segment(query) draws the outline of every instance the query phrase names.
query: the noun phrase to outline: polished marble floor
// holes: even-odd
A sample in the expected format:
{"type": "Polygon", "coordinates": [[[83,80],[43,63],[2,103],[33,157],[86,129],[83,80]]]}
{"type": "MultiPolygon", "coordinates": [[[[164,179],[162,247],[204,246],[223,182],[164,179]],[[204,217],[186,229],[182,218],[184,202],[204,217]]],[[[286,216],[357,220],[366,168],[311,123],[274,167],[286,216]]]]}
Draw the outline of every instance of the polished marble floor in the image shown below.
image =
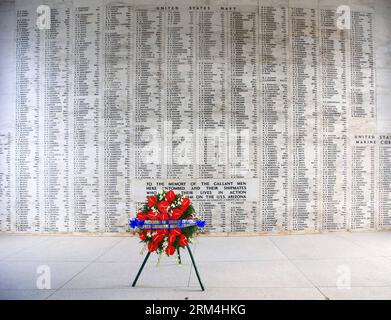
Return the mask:
{"type": "Polygon", "coordinates": [[[200,237],[192,248],[206,291],[201,292],[187,252],[182,253],[182,265],[177,265],[174,258],[163,258],[158,266],[155,253],[151,256],[135,288],[130,286],[143,259],[137,239],[133,237],[65,236],[40,236],[0,234],[0,299],[391,299],[391,232],[363,232],[357,233],[340,232],[323,234],[237,237],[200,237]]]}

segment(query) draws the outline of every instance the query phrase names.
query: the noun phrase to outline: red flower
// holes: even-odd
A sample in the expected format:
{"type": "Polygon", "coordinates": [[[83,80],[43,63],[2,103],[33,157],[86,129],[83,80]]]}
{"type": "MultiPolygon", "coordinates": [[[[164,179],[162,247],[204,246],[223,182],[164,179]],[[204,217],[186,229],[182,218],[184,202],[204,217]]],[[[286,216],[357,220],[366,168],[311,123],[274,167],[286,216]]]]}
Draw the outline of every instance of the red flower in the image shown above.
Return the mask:
{"type": "Polygon", "coordinates": [[[160,213],[158,217],[159,220],[168,220],[169,218],[169,217],[168,213],[160,213]]]}
{"type": "Polygon", "coordinates": [[[190,204],[191,202],[189,198],[184,198],[183,197],[181,206],[180,208],[184,211],[182,212],[186,211],[186,210],[190,204]]]}
{"type": "Polygon", "coordinates": [[[142,233],[139,233],[139,236],[140,240],[144,241],[145,239],[146,241],[147,237],[145,233],[144,232],[140,232],[142,233]]]}
{"type": "Polygon", "coordinates": [[[161,213],[167,213],[167,211],[170,205],[167,201],[162,201],[158,204],[158,208],[161,213]]]}
{"type": "Polygon", "coordinates": [[[152,196],[148,197],[148,206],[153,207],[155,207],[158,201],[158,198],[155,196],[152,196]]]}
{"type": "Polygon", "coordinates": [[[178,235],[174,234],[170,233],[168,238],[168,242],[171,243],[173,243],[175,240],[177,236],[178,235]]]}
{"type": "Polygon", "coordinates": [[[173,190],[169,190],[166,194],[165,197],[168,202],[171,203],[174,201],[175,201],[175,194],[173,190]]]}
{"type": "Polygon", "coordinates": [[[173,255],[175,251],[175,248],[170,244],[169,244],[166,249],[167,256],[168,255],[173,255]]]}
{"type": "Polygon", "coordinates": [[[148,248],[149,252],[153,252],[157,250],[158,246],[158,243],[151,241],[148,244],[148,248]]]}
{"type": "Polygon", "coordinates": [[[173,243],[175,240],[177,236],[181,234],[181,229],[171,229],[169,233],[168,241],[169,243],[173,243]]]}
{"type": "Polygon", "coordinates": [[[153,220],[159,219],[158,218],[158,212],[155,212],[151,210],[152,211],[149,211],[147,215],[148,219],[153,220]]]}
{"type": "Polygon", "coordinates": [[[154,234],[152,238],[152,241],[158,244],[159,243],[163,240],[164,236],[165,236],[164,233],[159,233],[159,232],[155,234],[154,234]]]}
{"type": "Polygon", "coordinates": [[[187,237],[183,234],[182,233],[179,237],[179,245],[183,247],[188,245],[188,241],[187,237]]]}
{"type": "Polygon", "coordinates": [[[178,219],[182,216],[183,212],[181,209],[178,209],[176,208],[172,210],[171,219],[177,220],[178,219]]]}
{"type": "Polygon", "coordinates": [[[175,228],[177,229],[171,229],[170,232],[171,233],[178,235],[180,235],[182,232],[183,231],[179,228],[175,228]]]}
{"type": "Polygon", "coordinates": [[[137,212],[136,218],[139,220],[145,220],[147,217],[145,213],[143,212],[139,212],[138,214],[137,212]]]}

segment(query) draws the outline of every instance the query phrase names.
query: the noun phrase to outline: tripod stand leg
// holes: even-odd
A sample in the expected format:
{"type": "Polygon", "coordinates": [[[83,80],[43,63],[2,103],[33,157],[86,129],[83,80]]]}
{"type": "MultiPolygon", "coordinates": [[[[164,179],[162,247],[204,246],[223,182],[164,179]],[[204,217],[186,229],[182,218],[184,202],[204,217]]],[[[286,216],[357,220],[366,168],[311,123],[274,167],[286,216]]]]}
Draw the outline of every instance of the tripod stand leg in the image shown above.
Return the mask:
{"type": "Polygon", "coordinates": [[[188,251],[192,261],[192,263],[194,267],[196,274],[197,277],[202,290],[203,291],[204,291],[204,287],[201,280],[200,276],[198,272],[198,270],[195,263],[192,253],[189,246],[187,246],[188,251]]]}
{"type": "Polygon", "coordinates": [[[152,252],[148,252],[138,272],[135,279],[134,280],[132,284],[132,288],[133,287],[135,286],[140,275],[149,257],[151,253],[152,252]]]}
{"type": "Polygon", "coordinates": [[[178,259],[178,263],[181,264],[181,259],[179,246],[177,249],[178,259]]]}

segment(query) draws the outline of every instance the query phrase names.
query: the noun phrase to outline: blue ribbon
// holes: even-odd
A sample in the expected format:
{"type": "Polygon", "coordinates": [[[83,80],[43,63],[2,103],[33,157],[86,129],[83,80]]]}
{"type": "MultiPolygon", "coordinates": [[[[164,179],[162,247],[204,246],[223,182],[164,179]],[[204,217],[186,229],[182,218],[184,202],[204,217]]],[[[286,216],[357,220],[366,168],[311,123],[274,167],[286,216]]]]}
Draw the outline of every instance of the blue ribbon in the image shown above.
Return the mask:
{"type": "Polygon", "coordinates": [[[197,222],[196,223],[199,228],[204,228],[206,223],[204,220],[197,220],[197,222]]]}
{"type": "Polygon", "coordinates": [[[135,219],[130,220],[129,224],[131,228],[142,228],[142,227],[144,223],[144,221],[143,220],[139,220],[135,218],[135,219]]]}
{"type": "Polygon", "coordinates": [[[206,223],[204,220],[193,219],[165,220],[139,220],[136,218],[129,220],[129,226],[133,229],[137,228],[140,229],[167,229],[184,228],[197,225],[196,226],[200,228],[204,228],[206,223]]]}

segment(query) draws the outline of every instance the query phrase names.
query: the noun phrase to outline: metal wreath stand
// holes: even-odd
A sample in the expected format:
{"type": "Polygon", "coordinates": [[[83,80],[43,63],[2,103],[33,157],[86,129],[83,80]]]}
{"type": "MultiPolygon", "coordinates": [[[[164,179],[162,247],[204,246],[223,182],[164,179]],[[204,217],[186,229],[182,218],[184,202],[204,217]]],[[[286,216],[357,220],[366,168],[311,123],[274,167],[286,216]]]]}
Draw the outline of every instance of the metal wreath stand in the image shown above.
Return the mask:
{"type": "MultiPolygon", "coordinates": [[[[149,229],[164,229],[185,228],[190,226],[199,225],[200,221],[203,228],[205,222],[200,220],[193,219],[185,220],[140,220],[134,219],[130,221],[130,228],[149,229]]],[[[205,290],[198,271],[192,252],[188,244],[186,247],[190,256],[198,280],[202,291],[205,290]]],[[[138,280],[146,263],[150,256],[151,252],[148,252],[132,284],[132,287],[135,287],[138,280]]],[[[178,247],[177,250],[179,261],[181,261],[180,252],[178,247]]]]}

